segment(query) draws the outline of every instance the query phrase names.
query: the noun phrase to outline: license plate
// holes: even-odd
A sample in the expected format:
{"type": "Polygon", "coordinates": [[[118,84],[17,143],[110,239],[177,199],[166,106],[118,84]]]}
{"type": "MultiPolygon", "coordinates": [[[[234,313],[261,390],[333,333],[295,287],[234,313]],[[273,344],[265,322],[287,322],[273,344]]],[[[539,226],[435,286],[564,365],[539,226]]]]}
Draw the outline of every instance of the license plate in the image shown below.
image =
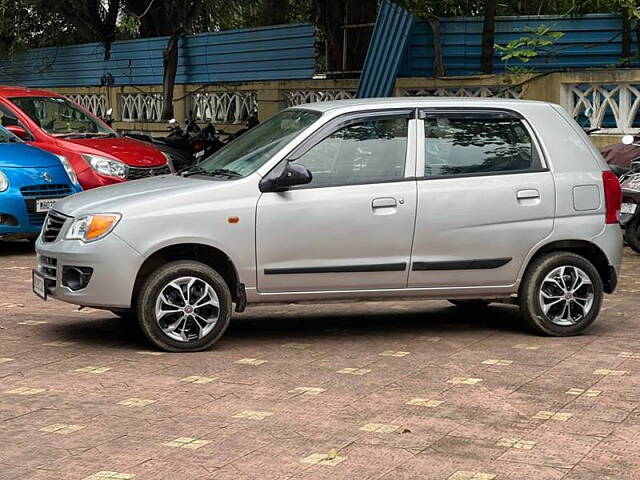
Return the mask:
{"type": "Polygon", "coordinates": [[[36,212],[40,213],[44,213],[49,211],[55,204],[59,199],[60,201],[59,197],[54,199],[44,199],[36,200],[36,212]]]}
{"type": "Polygon", "coordinates": [[[621,213],[624,214],[634,214],[637,208],[637,204],[633,203],[623,203],[621,206],[621,213]]]}
{"type": "Polygon", "coordinates": [[[32,270],[32,290],[36,295],[44,300],[47,300],[47,294],[45,277],[40,273],[36,270],[32,270]]]}

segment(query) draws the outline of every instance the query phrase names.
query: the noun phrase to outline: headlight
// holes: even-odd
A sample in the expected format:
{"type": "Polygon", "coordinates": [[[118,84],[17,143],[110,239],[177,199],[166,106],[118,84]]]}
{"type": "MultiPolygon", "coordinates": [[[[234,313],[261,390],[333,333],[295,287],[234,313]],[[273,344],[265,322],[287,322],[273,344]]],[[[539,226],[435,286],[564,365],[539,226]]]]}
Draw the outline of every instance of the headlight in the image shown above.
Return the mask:
{"type": "Polygon", "coordinates": [[[90,164],[93,169],[102,174],[124,179],[128,177],[128,166],[121,162],[120,161],[96,155],[88,154],[82,154],[83,158],[90,164]]]}
{"type": "Polygon", "coordinates": [[[104,237],[112,231],[121,218],[121,214],[95,214],[80,217],[74,220],[67,233],[64,239],[71,240],[80,240],[84,242],[88,242],[95,241],[104,237]]]}
{"type": "Polygon", "coordinates": [[[56,157],[58,157],[62,164],[72,184],[76,185],[78,184],[78,180],[76,174],[67,158],[65,156],[56,154],[56,157]]]}
{"type": "Polygon", "coordinates": [[[0,172],[0,192],[2,192],[8,189],[9,187],[9,183],[8,179],[5,174],[1,171],[0,172]]]}

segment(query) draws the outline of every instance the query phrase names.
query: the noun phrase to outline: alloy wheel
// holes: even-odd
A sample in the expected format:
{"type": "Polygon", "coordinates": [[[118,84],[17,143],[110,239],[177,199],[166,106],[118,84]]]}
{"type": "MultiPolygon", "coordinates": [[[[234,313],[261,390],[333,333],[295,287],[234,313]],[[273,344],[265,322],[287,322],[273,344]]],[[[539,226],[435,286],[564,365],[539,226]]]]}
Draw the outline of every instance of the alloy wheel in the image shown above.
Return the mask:
{"type": "Polygon", "coordinates": [[[571,264],[553,269],[540,284],[538,297],[541,310],[547,319],[558,326],[568,326],[575,325],[586,317],[592,308],[594,299],[594,290],[590,277],[581,269],[571,264]]]}
{"type": "Polygon", "coordinates": [[[212,331],[218,321],[220,313],[220,304],[218,296],[213,288],[209,283],[198,277],[187,276],[175,279],[164,286],[157,297],[155,308],[156,322],[165,335],[176,341],[183,342],[190,342],[198,340],[204,337],[212,331]]]}

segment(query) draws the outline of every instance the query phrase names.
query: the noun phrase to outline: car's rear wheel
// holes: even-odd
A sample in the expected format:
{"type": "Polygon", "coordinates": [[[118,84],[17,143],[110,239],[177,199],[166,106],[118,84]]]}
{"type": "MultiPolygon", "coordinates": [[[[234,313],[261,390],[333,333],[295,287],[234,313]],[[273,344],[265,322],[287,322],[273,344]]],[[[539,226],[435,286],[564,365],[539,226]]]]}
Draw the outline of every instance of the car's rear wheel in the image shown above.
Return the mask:
{"type": "Polygon", "coordinates": [[[448,301],[455,306],[464,309],[471,309],[484,308],[488,306],[491,302],[489,300],[479,299],[449,299],[448,301]]]}
{"type": "Polygon", "coordinates": [[[522,316],[529,326],[539,333],[554,336],[571,336],[583,331],[595,320],[600,310],[603,298],[603,286],[601,278],[595,267],[584,257],[568,252],[555,252],[538,257],[528,268],[519,291],[519,303],[522,316]]]}
{"type": "Polygon", "coordinates": [[[158,347],[167,351],[180,352],[199,351],[207,349],[222,336],[230,321],[232,309],[232,300],[229,288],[223,278],[211,267],[196,261],[174,261],[161,266],[145,280],[138,295],[137,311],[139,324],[148,339],[158,347]]]}

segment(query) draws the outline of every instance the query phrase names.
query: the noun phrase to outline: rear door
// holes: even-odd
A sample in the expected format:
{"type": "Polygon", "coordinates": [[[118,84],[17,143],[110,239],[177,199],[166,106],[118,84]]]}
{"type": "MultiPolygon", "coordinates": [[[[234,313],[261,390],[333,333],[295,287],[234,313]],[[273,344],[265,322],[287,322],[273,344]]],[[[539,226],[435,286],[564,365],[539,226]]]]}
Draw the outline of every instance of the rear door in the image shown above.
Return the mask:
{"type": "Polygon", "coordinates": [[[418,198],[416,228],[412,253],[412,266],[409,278],[409,287],[445,287],[506,286],[514,283],[525,258],[532,248],[552,232],[555,207],[555,190],[552,175],[546,165],[534,134],[525,120],[508,111],[457,109],[423,111],[424,129],[418,147],[418,198]]]}

